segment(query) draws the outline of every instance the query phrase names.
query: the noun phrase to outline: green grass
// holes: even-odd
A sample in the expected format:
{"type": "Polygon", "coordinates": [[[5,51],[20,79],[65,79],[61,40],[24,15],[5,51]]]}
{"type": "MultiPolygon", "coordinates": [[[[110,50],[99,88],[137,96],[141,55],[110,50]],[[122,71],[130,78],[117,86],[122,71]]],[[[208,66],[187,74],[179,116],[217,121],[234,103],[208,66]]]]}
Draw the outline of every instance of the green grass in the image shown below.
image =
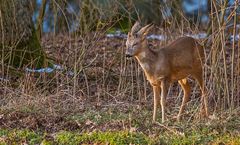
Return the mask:
{"type": "Polygon", "coordinates": [[[87,133],[80,133],[76,131],[71,132],[69,131],[62,131],[50,134],[45,133],[41,132],[36,132],[24,129],[20,130],[13,129],[13,130],[0,129],[0,145],[17,144],[26,143],[30,145],[39,144],[47,145],[56,144],[64,145],[66,144],[70,145],[87,144],[91,144],[95,143],[102,144],[112,144],[110,145],[119,144],[176,144],[174,145],[181,144],[231,144],[236,145],[240,144],[240,134],[236,134],[234,135],[230,133],[225,133],[223,134],[207,128],[205,128],[200,131],[198,130],[194,130],[186,132],[185,136],[181,136],[176,134],[172,134],[168,132],[160,132],[157,134],[151,136],[151,137],[145,134],[140,132],[118,131],[109,131],[103,132],[99,131],[95,131],[87,133]]]}
{"type": "Polygon", "coordinates": [[[161,142],[165,144],[170,144],[177,145],[182,144],[186,145],[191,144],[236,144],[236,145],[240,144],[240,135],[232,135],[228,134],[214,135],[209,132],[209,134],[204,134],[200,132],[193,132],[183,137],[181,136],[172,135],[168,135],[160,137],[160,139],[165,142],[161,142]]]}
{"type": "Polygon", "coordinates": [[[79,133],[61,132],[58,135],[57,133],[56,139],[57,143],[62,144],[70,144],[72,145],[84,143],[100,143],[107,144],[105,143],[114,144],[153,144],[153,142],[150,138],[145,135],[141,133],[130,133],[126,131],[122,131],[118,132],[97,132],[78,134],[79,133]]]}
{"type": "Polygon", "coordinates": [[[1,129],[0,132],[0,144],[17,144],[26,143],[30,145],[41,144],[57,144],[66,145],[64,144],[72,145],[85,144],[100,143],[107,144],[105,143],[114,144],[154,144],[154,140],[151,139],[142,133],[131,133],[127,131],[111,132],[97,132],[97,131],[89,133],[83,133],[64,131],[59,132],[53,135],[54,134],[39,133],[28,130],[7,130],[1,129]],[[53,136],[52,137],[49,141],[49,136],[53,136]]]}
{"type": "Polygon", "coordinates": [[[92,109],[88,109],[84,112],[78,115],[65,117],[69,121],[77,121],[80,126],[80,130],[66,131],[60,131],[48,133],[44,132],[44,130],[35,130],[33,131],[25,129],[0,129],[0,144],[19,144],[26,143],[31,145],[38,144],[48,145],[49,144],[68,144],[72,145],[83,144],[140,144],[192,144],[240,144],[240,121],[237,112],[237,114],[222,118],[217,118],[213,120],[204,121],[194,120],[187,122],[182,121],[181,123],[170,121],[164,124],[168,129],[165,128],[160,125],[154,124],[152,122],[151,110],[145,108],[141,109],[137,109],[133,107],[125,110],[116,108],[108,108],[96,110],[92,109]],[[87,120],[91,121],[93,124],[87,124],[87,120]],[[122,122],[125,127],[121,126],[122,122]],[[110,122],[113,126],[109,126],[110,122]],[[132,131],[131,128],[135,128],[132,131]]]}
{"type": "Polygon", "coordinates": [[[11,130],[0,129],[0,144],[7,144],[5,145],[10,144],[14,144],[27,143],[31,145],[33,145],[38,144],[42,142],[44,137],[43,136],[43,135],[27,130],[14,130],[16,129],[9,131],[11,130]]]}

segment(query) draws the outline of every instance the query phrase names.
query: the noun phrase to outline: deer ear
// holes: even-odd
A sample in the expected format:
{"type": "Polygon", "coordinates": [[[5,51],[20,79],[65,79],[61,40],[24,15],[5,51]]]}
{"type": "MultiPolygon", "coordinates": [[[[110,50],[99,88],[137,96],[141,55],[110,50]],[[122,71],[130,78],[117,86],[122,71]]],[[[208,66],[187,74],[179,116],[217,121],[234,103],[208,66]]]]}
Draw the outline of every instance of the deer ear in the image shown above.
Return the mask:
{"type": "Polygon", "coordinates": [[[139,30],[138,34],[141,36],[146,36],[151,29],[152,29],[154,25],[153,24],[149,24],[145,26],[139,30]]]}
{"type": "Polygon", "coordinates": [[[127,36],[130,37],[131,35],[131,33],[129,31],[127,36]]]}
{"type": "Polygon", "coordinates": [[[132,26],[131,33],[133,35],[137,33],[141,28],[139,21],[136,21],[134,25],[132,26]]]}

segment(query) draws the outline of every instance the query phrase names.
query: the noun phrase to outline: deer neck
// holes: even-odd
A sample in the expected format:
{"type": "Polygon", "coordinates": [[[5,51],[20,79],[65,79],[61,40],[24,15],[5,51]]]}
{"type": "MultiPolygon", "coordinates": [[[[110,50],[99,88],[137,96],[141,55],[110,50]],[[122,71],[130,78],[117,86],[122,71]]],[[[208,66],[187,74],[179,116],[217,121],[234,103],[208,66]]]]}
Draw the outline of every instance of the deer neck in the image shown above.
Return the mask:
{"type": "Polygon", "coordinates": [[[146,73],[150,73],[150,71],[152,70],[151,66],[152,68],[151,64],[154,64],[154,60],[156,60],[156,55],[151,49],[150,51],[150,47],[149,49],[147,45],[146,47],[143,48],[143,52],[142,50],[138,55],[135,56],[139,63],[146,73]]]}

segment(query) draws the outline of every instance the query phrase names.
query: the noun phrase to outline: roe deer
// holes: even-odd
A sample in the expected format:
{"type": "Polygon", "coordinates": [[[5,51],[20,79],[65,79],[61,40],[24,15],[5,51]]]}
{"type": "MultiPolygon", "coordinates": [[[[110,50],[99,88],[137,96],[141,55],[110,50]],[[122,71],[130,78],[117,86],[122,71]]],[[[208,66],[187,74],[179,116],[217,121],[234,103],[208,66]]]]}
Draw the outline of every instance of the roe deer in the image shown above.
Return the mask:
{"type": "Polygon", "coordinates": [[[160,102],[161,104],[162,116],[162,122],[166,121],[165,120],[165,98],[167,94],[169,86],[173,82],[177,80],[184,92],[184,95],[180,109],[176,119],[179,121],[181,117],[184,110],[186,104],[190,98],[190,86],[187,80],[187,77],[191,76],[196,79],[200,87],[202,93],[201,102],[201,112],[204,116],[208,117],[208,111],[207,98],[204,93],[203,74],[203,68],[202,68],[204,57],[204,51],[201,45],[194,39],[190,37],[183,37],[176,40],[166,47],[155,50],[149,48],[146,37],[149,31],[152,27],[151,23],[141,28],[140,23],[136,22],[129,33],[127,38],[126,45],[126,56],[130,57],[134,56],[138,61],[140,65],[144,71],[147,79],[150,83],[153,88],[154,96],[153,121],[155,122],[156,118],[157,108],[160,102]],[[161,94],[161,101],[160,98],[160,92],[161,94]]]}

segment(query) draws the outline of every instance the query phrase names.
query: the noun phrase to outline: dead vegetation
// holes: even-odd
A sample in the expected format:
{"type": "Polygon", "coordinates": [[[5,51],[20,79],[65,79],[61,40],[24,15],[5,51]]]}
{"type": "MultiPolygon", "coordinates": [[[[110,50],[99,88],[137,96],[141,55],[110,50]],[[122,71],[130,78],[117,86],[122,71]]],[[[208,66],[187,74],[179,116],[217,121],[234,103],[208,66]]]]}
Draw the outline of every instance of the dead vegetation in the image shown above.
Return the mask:
{"type": "MultiPolygon", "coordinates": [[[[13,110],[13,115],[15,111],[20,112],[20,121],[22,113],[26,123],[20,126],[24,127],[38,126],[36,122],[32,118],[46,116],[43,120],[46,124],[54,122],[63,116],[63,118],[86,113],[87,109],[94,109],[98,110],[102,108],[106,108],[110,109],[115,106],[122,106],[116,108],[121,112],[122,110],[131,111],[131,106],[147,106],[146,110],[151,114],[152,108],[152,91],[141,70],[135,60],[126,60],[124,55],[125,45],[125,39],[119,38],[108,38],[100,35],[94,45],[89,46],[84,53],[84,59],[82,59],[82,64],[75,63],[79,55],[75,59],[72,55],[83,46],[83,41],[79,38],[66,35],[60,35],[53,38],[50,34],[43,37],[42,45],[50,56],[48,57],[56,58],[63,67],[64,65],[64,70],[57,70],[51,73],[44,73],[37,77],[38,74],[29,72],[23,77],[15,82],[18,85],[14,86],[10,83],[11,80],[2,82],[1,93],[1,105],[2,111],[7,110],[13,110]],[[81,69],[77,70],[71,69],[76,65],[80,65],[81,69]],[[70,71],[78,73],[71,74],[70,71]],[[25,115],[29,113],[31,115],[25,115]]],[[[168,94],[167,101],[168,108],[173,108],[166,111],[168,116],[176,116],[178,108],[181,102],[182,91],[177,84],[172,84],[176,87],[171,87],[168,94]]],[[[199,107],[200,95],[200,91],[192,79],[188,79],[193,87],[192,92],[192,101],[188,103],[191,109],[187,109],[187,113],[184,115],[187,120],[192,120],[198,116],[197,109],[199,107]]],[[[213,95],[209,94],[211,113],[218,112],[214,106],[215,101],[213,95]]],[[[6,120],[15,122],[18,117],[6,117],[6,120]]],[[[157,45],[162,42],[156,40],[150,41],[152,46],[157,45]]],[[[61,125],[49,125],[56,126],[60,130],[65,128],[61,125]]],[[[72,125],[79,129],[75,121],[72,125]]],[[[206,52],[211,51],[207,48],[205,48],[206,52]]],[[[37,118],[37,122],[42,121],[37,118]]],[[[230,57],[227,57],[229,62],[230,57]]],[[[63,121],[64,124],[68,121],[63,121]]],[[[4,127],[11,126],[11,124],[4,127]]],[[[69,127],[74,129],[74,127],[69,127]]]]}

